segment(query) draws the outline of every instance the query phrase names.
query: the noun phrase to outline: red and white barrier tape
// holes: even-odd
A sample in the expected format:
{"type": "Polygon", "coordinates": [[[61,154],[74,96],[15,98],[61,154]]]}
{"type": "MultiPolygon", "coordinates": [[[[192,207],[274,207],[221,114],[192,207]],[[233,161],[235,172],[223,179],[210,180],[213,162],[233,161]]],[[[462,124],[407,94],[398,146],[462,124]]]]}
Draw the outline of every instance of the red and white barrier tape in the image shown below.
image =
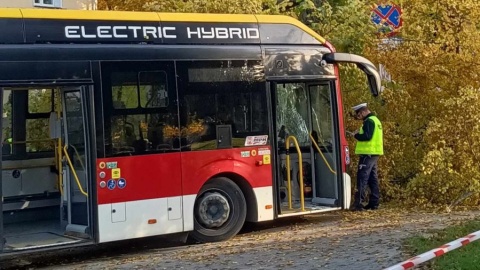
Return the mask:
{"type": "Polygon", "coordinates": [[[386,270],[402,270],[409,269],[420,264],[437,257],[441,256],[446,253],[453,250],[466,245],[472,242],[480,239],[480,231],[478,231],[453,241],[441,246],[441,247],[431,250],[409,259],[405,261],[390,267],[383,269],[386,270]]]}

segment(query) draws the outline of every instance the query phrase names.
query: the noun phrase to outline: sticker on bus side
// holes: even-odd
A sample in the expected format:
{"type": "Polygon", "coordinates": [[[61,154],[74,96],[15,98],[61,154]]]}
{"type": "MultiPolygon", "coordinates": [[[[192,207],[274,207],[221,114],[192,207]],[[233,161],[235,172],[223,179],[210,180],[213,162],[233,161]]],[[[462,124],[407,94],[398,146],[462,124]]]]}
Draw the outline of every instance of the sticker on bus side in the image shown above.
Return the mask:
{"type": "Polygon", "coordinates": [[[263,155],[263,164],[266,165],[271,164],[271,161],[270,154],[266,155],[263,155]]]}
{"type": "Polygon", "coordinates": [[[114,162],[108,162],[106,163],[107,169],[113,169],[117,168],[117,163],[116,161],[114,162]]]}
{"type": "Polygon", "coordinates": [[[258,155],[261,156],[266,155],[270,155],[271,153],[270,149],[266,148],[259,148],[258,151],[258,155]]]}
{"type": "Polygon", "coordinates": [[[246,137],[245,146],[252,146],[267,145],[268,141],[268,135],[262,135],[258,136],[248,136],[246,137]]]}
{"type": "Polygon", "coordinates": [[[112,177],[113,179],[117,179],[121,178],[121,172],[120,168],[114,168],[116,169],[112,169],[112,177]]]}
{"type": "Polygon", "coordinates": [[[250,157],[250,152],[248,151],[242,151],[241,153],[241,157],[246,158],[246,157],[250,157]]]}
{"type": "Polygon", "coordinates": [[[116,181],[114,179],[110,179],[107,183],[107,186],[109,190],[111,190],[115,189],[116,185],[116,181]]]}
{"type": "Polygon", "coordinates": [[[126,180],[124,178],[120,178],[117,183],[118,188],[121,189],[125,188],[126,184],[126,180]]]}

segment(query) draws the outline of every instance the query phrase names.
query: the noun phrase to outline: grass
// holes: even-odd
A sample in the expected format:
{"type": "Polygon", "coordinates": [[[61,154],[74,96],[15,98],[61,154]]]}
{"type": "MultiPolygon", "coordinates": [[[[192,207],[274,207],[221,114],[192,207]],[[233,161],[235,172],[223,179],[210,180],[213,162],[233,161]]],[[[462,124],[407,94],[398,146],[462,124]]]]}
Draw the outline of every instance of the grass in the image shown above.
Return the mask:
{"type": "MultiPolygon", "coordinates": [[[[414,256],[441,246],[456,239],[463,237],[469,234],[480,230],[480,219],[476,219],[462,224],[446,228],[442,230],[434,230],[422,236],[417,236],[409,238],[404,242],[407,250],[410,255],[414,256]]],[[[474,242],[449,252],[440,257],[430,260],[430,262],[422,264],[428,268],[426,269],[445,270],[459,270],[480,269],[480,239],[474,242]]]]}

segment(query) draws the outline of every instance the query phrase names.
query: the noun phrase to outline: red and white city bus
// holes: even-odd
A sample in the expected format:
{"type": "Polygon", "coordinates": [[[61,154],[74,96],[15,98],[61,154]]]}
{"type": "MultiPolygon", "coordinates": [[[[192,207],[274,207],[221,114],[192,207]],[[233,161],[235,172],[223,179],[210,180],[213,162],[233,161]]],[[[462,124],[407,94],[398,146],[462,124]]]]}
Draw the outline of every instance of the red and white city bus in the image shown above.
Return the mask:
{"type": "Polygon", "coordinates": [[[0,254],[11,254],[15,252],[98,243],[160,235],[184,233],[201,242],[226,240],[237,234],[245,222],[261,222],[283,217],[344,209],[349,207],[351,194],[350,177],[345,171],[350,159],[344,129],[337,63],[356,63],[367,75],[372,94],[377,95],[380,88],[380,79],[374,65],[363,57],[337,52],[326,40],[298,21],[287,16],[186,14],[22,9],[0,9],[0,85],[2,100],[2,160],[0,216],[0,254]]]}

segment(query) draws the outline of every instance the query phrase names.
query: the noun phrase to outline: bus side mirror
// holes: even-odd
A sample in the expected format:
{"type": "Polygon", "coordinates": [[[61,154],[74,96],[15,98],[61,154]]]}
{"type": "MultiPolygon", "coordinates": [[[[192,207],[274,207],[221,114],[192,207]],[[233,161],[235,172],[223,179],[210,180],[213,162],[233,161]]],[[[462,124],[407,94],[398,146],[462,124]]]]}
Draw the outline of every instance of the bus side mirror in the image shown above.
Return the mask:
{"type": "Polygon", "coordinates": [[[357,65],[367,76],[369,87],[371,92],[373,96],[378,96],[382,90],[380,74],[374,65],[370,61],[363,57],[354,54],[344,53],[330,53],[323,55],[322,60],[323,60],[330,64],[341,63],[352,63],[357,65]]]}

